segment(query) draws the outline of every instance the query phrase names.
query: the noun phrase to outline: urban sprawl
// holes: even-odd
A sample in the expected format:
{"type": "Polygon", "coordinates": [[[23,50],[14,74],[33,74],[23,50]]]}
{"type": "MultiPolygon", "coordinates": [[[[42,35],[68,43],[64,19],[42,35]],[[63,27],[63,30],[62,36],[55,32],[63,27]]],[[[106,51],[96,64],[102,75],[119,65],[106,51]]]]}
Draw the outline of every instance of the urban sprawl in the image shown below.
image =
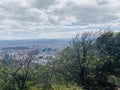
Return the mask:
{"type": "Polygon", "coordinates": [[[32,61],[35,63],[38,63],[43,65],[47,63],[49,61],[55,58],[55,56],[59,51],[60,50],[56,48],[52,49],[54,48],[22,48],[18,47],[20,48],[16,47],[11,47],[13,48],[9,47],[11,48],[1,48],[0,53],[0,59],[3,60],[1,59],[6,60],[26,60],[27,59],[29,54],[32,50],[36,51],[35,57],[34,57],[32,61]]]}

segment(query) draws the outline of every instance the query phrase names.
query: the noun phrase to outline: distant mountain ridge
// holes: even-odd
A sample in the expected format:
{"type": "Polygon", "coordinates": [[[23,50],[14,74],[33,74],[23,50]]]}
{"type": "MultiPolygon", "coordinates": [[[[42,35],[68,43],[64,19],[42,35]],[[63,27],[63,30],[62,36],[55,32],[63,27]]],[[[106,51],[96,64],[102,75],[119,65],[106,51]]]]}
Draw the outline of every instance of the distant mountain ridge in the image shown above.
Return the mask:
{"type": "Polygon", "coordinates": [[[63,47],[67,45],[69,41],[69,39],[33,39],[29,40],[0,40],[0,47],[7,47],[18,46],[18,47],[22,46],[35,47],[63,47]]]}

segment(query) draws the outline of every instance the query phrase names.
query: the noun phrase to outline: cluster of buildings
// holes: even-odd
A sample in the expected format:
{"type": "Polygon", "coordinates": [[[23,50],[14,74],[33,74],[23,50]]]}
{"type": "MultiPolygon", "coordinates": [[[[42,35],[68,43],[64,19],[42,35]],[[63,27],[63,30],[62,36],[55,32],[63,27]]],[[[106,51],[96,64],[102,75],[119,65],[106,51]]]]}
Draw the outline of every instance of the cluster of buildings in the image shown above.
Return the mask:
{"type": "Polygon", "coordinates": [[[0,59],[3,60],[1,59],[8,60],[27,60],[25,59],[29,58],[29,53],[31,53],[34,49],[35,53],[34,51],[34,57],[32,61],[35,63],[44,64],[45,64],[49,61],[55,58],[55,56],[59,51],[59,50],[55,48],[56,49],[50,48],[41,48],[37,49],[39,48],[35,49],[37,48],[22,49],[19,49],[15,48],[17,49],[13,49],[9,48],[11,49],[1,49],[0,52],[0,59]]]}

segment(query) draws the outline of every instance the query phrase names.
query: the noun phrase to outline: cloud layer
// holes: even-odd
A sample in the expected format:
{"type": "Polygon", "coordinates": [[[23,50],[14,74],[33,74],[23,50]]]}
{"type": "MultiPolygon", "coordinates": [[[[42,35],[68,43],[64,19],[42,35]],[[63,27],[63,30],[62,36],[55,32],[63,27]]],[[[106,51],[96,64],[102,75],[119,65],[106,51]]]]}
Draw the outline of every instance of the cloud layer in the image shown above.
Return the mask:
{"type": "Polygon", "coordinates": [[[111,30],[119,31],[120,27],[120,0],[1,0],[0,5],[0,39],[30,39],[49,38],[70,38],[74,36],[77,33],[90,30],[103,30],[107,28],[111,28],[111,30]]]}

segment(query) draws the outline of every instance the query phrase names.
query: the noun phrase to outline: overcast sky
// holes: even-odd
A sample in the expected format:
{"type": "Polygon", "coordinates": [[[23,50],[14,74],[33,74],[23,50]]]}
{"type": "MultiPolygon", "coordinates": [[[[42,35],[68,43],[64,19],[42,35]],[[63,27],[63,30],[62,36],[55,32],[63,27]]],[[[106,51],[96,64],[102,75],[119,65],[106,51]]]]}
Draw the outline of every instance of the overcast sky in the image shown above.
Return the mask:
{"type": "Polygon", "coordinates": [[[108,28],[112,29],[110,30],[119,31],[120,29],[120,0],[0,0],[0,39],[37,39],[50,38],[48,39],[55,38],[69,38],[73,37],[76,33],[80,33],[84,31],[101,30],[108,28]]]}

